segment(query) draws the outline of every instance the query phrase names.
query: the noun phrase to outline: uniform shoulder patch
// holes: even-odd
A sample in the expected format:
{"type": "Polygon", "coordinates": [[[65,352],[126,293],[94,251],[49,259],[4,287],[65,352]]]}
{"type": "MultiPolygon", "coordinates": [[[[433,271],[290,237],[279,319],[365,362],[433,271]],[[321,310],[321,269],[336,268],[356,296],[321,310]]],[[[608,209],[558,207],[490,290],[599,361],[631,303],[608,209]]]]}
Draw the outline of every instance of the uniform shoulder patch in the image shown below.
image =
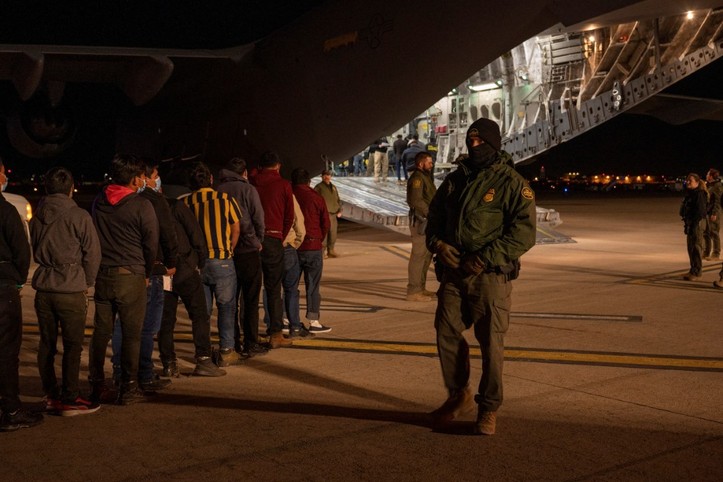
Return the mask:
{"type": "Polygon", "coordinates": [[[526,199],[530,200],[534,199],[534,193],[532,189],[528,187],[524,187],[521,192],[522,196],[526,199]]]}
{"type": "Polygon", "coordinates": [[[414,179],[411,184],[412,188],[421,188],[422,186],[422,180],[420,179],[414,179]]]}
{"type": "Polygon", "coordinates": [[[488,203],[493,201],[494,200],[495,190],[492,188],[490,188],[484,196],[483,199],[483,201],[488,203]]]}

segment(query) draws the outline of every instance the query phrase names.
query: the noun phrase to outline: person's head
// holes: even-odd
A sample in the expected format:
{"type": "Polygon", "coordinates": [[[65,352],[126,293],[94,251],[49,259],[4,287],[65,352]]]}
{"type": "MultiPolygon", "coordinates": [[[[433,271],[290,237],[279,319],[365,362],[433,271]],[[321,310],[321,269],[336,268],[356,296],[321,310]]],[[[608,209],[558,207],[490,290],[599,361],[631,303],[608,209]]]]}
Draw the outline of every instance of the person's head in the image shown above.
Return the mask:
{"type": "Polygon", "coordinates": [[[226,162],[225,169],[226,169],[240,176],[245,177],[247,174],[247,165],[245,160],[239,157],[235,157],[226,162]]]}
{"type": "Polygon", "coordinates": [[[687,188],[692,190],[694,189],[698,189],[701,183],[701,179],[699,175],[695,173],[689,173],[686,179],[686,182],[687,188]]]}
{"type": "Polygon", "coordinates": [[[416,154],[414,161],[415,161],[415,168],[425,173],[430,173],[433,169],[433,162],[432,157],[430,153],[426,151],[423,151],[416,154]]]}
{"type": "Polygon", "coordinates": [[[291,180],[293,185],[310,185],[310,177],[309,172],[302,168],[295,168],[291,175],[291,180]]]}
{"type": "Polygon", "coordinates": [[[63,167],[53,167],[45,174],[44,181],[44,185],[47,195],[56,194],[63,194],[72,197],[74,185],[74,181],[72,173],[67,169],[63,167]]]}
{"type": "Polygon", "coordinates": [[[332,174],[333,174],[331,170],[324,170],[321,172],[322,182],[323,182],[327,185],[331,183],[332,174]]]}
{"type": "Polygon", "coordinates": [[[402,139],[403,136],[400,134],[399,134],[395,137],[398,139],[402,139]]]}
{"type": "Polygon", "coordinates": [[[124,186],[128,187],[136,191],[141,190],[145,187],[145,166],[141,160],[134,156],[126,154],[116,154],[112,160],[109,172],[112,184],[124,186]]]}
{"type": "Polygon", "coordinates": [[[158,170],[158,163],[149,158],[142,158],[144,165],[144,171],[146,178],[146,187],[159,193],[161,189],[161,179],[158,170]]]}
{"type": "Polygon", "coordinates": [[[719,179],[720,177],[720,173],[717,169],[711,168],[710,168],[706,176],[706,180],[709,182],[715,181],[719,179]]]}
{"type": "Polygon", "coordinates": [[[263,153],[260,159],[259,164],[260,169],[270,169],[279,170],[281,166],[281,161],[277,153],[272,151],[268,151],[263,153]]]}
{"type": "Polygon", "coordinates": [[[197,162],[192,167],[189,181],[191,190],[196,191],[203,188],[208,188],[212,186],[213,182],[213,177],[210,170],[207,165],[202,162],[197,162]]]}
{"type": "Polygon", "coordinates": [[[418,143],[419,138],[418,134],[414,134],[412,137],[413,142],[414,141],[417,141],[418,143]]]}
{"type": "Polygon", "coordinates": [[[480,118],[471,124],[467,131],[465,142],[469,150],[480,145],[487,145],[496,151],[501,150],[501,136],[499,126],[492,120],[484,118],[480,118]]]}

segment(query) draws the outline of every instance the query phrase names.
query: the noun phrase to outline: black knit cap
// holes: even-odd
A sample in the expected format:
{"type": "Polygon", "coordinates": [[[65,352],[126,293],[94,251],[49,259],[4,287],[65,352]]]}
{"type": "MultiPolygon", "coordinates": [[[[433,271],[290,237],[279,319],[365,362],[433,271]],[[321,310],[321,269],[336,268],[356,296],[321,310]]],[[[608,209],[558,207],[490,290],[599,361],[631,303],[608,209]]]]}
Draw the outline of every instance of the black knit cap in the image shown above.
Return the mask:
{"type": "Polygon", "coordinates": [[[501,149],[501,136],[499,126],[492,120],[485,118],[480,118],[471,124],[467,131],[466,138],[469,139],[474,137],[478,137],[498,151],[501,149]]]}

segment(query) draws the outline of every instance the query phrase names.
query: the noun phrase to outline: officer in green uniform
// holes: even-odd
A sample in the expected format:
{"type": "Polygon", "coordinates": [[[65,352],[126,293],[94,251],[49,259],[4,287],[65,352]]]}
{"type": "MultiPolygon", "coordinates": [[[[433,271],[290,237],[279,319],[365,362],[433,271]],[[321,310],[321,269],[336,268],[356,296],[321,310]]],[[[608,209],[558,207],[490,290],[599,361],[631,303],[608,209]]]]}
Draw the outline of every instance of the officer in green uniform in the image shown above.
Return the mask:
{"type": "Polygon", "coordinates": [[[519,270],[519,258],[536,243],[536,218],[534,194],[526,182],[515,170],[509,155],[501,149],[500,128],[491,120],[482,118],[472,123],[467,132],[466,141],[469,157],[460,161],[458,169],[448,175],[431,202],[426,233],[427,247],[435,254],[441,280],[435,322],[438,349],[444,381],[450,395],[446,402],[431,414],[435,426],[447,423],[459,415],[474,408],[472,392],[469,387],[469,349],[462,332],[472,326],[482,352],[482,373],[478,393],[474,398],[479,407],[474,433],[490,435],[495,433],[496,413],[503,401],[502,372],[504,353],[504,335],[508,329],[511,306],[511,280],[517,277],[519,270]]]}
{"type": "Polygon", "coordinates": [[[430,202],[434,196],[436,189],[432,175],[433,169],[433,160],[431,154],[426,151],[421,151],[415,157],[415,168],[407,183],[407,203],[410,208],[410,230],[412,241],[412,248],[408,266],[407,301],[432,301],[434,293],[427,291],[426,286],[427,273],[431,262],[432,255],[426,246],[425,232],[430,202]]]}
{"type": "Polygon", "coordinates": [[[708,261],[718,260],[720,257],[720,238],[719,234],[720,228],[721,196],[723,193],[723,186],[721,182],[719,170],[710,168],[706,176],[708,198],[706,224],[704,234],[704,259],[708,261]]]}
{"type": "Polygon", "coordinates": [[[335,244],[337,239],[338,221],[342,214],[342,203],[340,199],[339,193],[336,187],[331,181],[332,171],[325,169],[322,173],[322,182],[318,183],[314,188],[316,192],[320,194],[324,199],[329,214],[330,226],[329,232],[323,242],[323,246],[325,253],[325,257],[337,258],[338,254],[335,250],[335,244]]]}

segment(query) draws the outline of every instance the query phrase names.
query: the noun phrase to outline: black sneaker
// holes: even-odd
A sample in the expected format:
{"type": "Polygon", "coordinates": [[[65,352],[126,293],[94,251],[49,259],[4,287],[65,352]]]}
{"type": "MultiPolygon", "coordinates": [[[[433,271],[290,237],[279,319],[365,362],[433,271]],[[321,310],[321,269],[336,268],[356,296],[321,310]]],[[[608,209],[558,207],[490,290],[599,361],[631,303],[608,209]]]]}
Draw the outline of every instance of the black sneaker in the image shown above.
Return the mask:
{"type": "Polygon", "coordinates": [[[89,398],[92,402],[101,403],[112,403],[116,401],[118,397],[118,391],[114,388],[109,388],[106,384],[104,380],[98,381],[90,381],[92,390],[89,398]]]}
{"type": "Polygon", "coordinates": [[[172,378],[176,378],[180,377],[180,372],[177,365],[177,361],[173,360],[166,363],[164,363],[162,374],[163,377],[172,378]]]}
{"type": "Polygon", "coordinates": [[[89,401],[82,397],[78,396],[73,402],[63,402],[60,407],[59,412],[61,416],[66,417],[89,414],[96,412],[100,409],[100,403],[89,401]]]}
{"type": "Polygon", "coordinates": [[[158,375],[154,375],[150,380],[139,381],[139,385],[141,389],[145,392],[153,392],[165,389],[172,383],[170,379],[161,379],[158,375]]]}
{"type": "Polygon", "coordinates": [[[250,358],[256,356],[260,356],[264,355],[268,353],[269,349],[258,343],[255,342],[248,344],[245,348],[243,352],[245,354],[250,358]]]}
{"type": "Polygon", "coordinates": [[[331,332],[332,328],[321,324],[318,320],[312,320],[311,322],[310,320],[309,331],[313,334],[322,333],[326,333],[331,332]]]}
{"type": "Polygon", "coordinates": [[[197,357],[197,362],[194,370],[192,374],[194,376],[217,377],[226,375],[226,371],[220,368],[214,364],[210,357],[197,357]]]}
{"type": "Polygon", "coordinates": [[[3,412],[0,418],[0,431],[15,431],[24,428],[29,428],[37,425],[43,422],[43,415],[40,413],[32,413],[21,408],[12,412],[3,412]]]}
{"type": "Polygon", "coordinates": [[[293,338],[302,337],[300,338],[308,337],[312,337],[315,335],[314,334],[310,332],[307,328],[302,325],[301,327],[292,329],[289,334],[289,338],[293,338]]]}
{"type": "Polygon", "coordinates": [[[133,381],[121,386],[121,387],[116,400],[116,404],[125,406],[140,402],[146,401],[146,397],[143,391],[138,388],[137,382],[133,381]]]}

